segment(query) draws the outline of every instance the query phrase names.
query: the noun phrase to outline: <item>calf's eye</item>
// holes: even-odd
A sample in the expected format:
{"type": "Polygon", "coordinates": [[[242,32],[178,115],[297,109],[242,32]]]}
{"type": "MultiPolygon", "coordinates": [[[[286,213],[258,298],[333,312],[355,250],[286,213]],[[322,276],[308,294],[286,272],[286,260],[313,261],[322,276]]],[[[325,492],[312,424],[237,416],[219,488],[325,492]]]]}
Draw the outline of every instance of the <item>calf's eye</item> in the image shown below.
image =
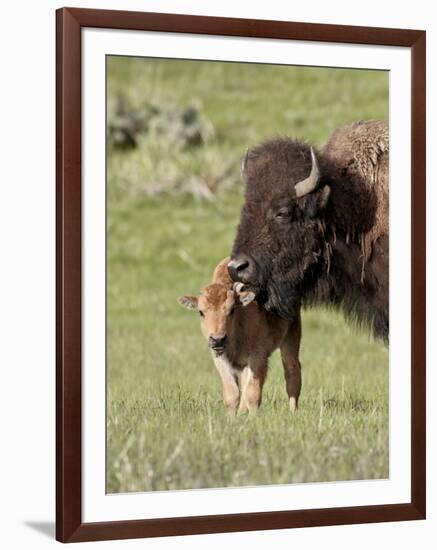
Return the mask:
{"type": "Polygon", "coordinates": [[[199,313],[200,317],[204,317],[204,312],[199,310],[199,313]]]}

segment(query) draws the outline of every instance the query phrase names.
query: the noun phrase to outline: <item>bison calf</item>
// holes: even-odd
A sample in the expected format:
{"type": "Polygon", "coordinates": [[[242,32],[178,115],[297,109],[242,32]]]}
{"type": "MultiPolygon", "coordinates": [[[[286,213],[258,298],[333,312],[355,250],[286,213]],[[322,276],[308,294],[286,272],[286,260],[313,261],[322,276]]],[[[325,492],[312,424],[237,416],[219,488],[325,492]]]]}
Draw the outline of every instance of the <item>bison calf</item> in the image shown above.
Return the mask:
{"type": "Polygon", "coordinates": [[[261,403],[263,385],[267,374],[268,360],[273,351],[280,347],[290,409],[293,413],[297,408],[301,385],[301,368],[298,355],[301,335],[300,314],[292,321],[284,320],[268,312],[256,303],[254,293],[244,289],[244,285],[240,283],[233,284],[228,274],[227,265],[230,258],[225,258],[215,269],[212,283],[201,291],[200,296],[183,296],[177,299],[181,305],[189,309],[198,310],[200,315],[201,329],[208,343],[214,363],[222,381],[224,402],[229,414],[235,414],[236,410],[254,412],[261,403]]]}

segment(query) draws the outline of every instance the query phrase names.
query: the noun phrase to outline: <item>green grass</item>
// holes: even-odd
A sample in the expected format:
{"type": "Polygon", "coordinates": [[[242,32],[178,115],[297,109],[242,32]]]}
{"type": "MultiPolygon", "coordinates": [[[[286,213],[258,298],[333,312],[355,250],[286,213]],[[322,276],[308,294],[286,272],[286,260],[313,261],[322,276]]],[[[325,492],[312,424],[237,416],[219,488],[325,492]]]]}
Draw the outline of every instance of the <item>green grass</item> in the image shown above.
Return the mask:
{"type": "Polygon", "coordinates": [[[108,63],[108,90],[110,98],[121,94],[127,96],[131,103],[139,106],[155,101],[172,105],[195,103],[201,104],[206,115],[214,124],[222,148],[244,150],[244,147],[277,134],[298,135],[320,145],[336,126],[359,119],[388,118],[388,71],[378,71],[289,67],[270,65],[193,61],[147,60],[136,58],[110,57],[108,63]]]}
{"type": "MultiPolygon", "coordinates": [[[[108,151],[108,256],[107,491],[120,492],[379,478],[388,478],[388,350],[364,333],[354,331],[338,313],[321,309],[304,312],[302,352],[303,386],[299,413],[292,417],[288,411],[284,380],[278,353],[272,357],[261,409],[255,417],[240,416],[231,421],[226,417],[221,399],[219,380],[200,330],[198,316],[180,307],[175,300],[180,294],[196,292],[209,282],[214,265],[229,253],[236,230],[242,198],[238,183],[211,202],[197,200],[188,194],[167,193],[154,199],[120,184],[121,174],[136,183],[153,179],[154,164],[145,159],[152,146],[145,141],[138,149],[128,152],[108,151]]],[[[230,162],[238,180],[238,158],[246,146],[278,133],[300,135],[321,145],[334,127],[352,120],[388,116],[388,80],[387,73],[271,67],[111,58],[108,65],[109,99],[122,92],[138,105],[152,99],[182,105],[198,101],[216,131],[212,144],[195,151],[168,151],[163,161],[174,167],[174,155],[182,166],[192,166],[201,176],[202,154],[230,162]]]]}
{"type": "Polygon", "coordinates": [[[250,64],[187,61],[151,60],[110,57],[108,61],[108,98],[111,105],[120,96],[133,108],[141,108],[151,104],[170,109],[180,106],[197,105],[214,130],[214,138],[208,141],[208,147],[193,149],[186,154],[180,154],[170,136],[142,140],[139,148],[130,154],[111,152],[109,160],[110,173],[117,174],[117,185],[124,193],[139,194],[159,193],[159,190],[187,191],[196,196],[206,187],[214,192],[239,188],[239,164],[245,149],[275,135],[301,137],[320,147],[335,128],[359,119],[388,119],[388,72],[378,71],[308,68],[250,64]]]}

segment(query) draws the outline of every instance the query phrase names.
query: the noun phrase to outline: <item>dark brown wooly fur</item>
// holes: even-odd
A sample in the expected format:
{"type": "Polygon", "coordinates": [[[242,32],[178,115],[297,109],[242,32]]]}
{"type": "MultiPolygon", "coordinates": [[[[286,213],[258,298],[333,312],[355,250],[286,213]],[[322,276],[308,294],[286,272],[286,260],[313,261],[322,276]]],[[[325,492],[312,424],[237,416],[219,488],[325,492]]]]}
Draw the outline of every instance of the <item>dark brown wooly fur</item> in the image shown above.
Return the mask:
{"type": "Polygon", "coordinates": [[[389,288],[388,265],[389,240],[388,197],[388,170],[389,148],[387,123],[380,121],[356,122],[336,130],[326,145],[317,154],[320,167],[320,179],[316,190],[297,199],[294,189],[295,184],[308,177],[311,169],[310,148],[308,144],[289,139],[273,139],[255,148],[248,153],[243,176],[246,183],[245,201],[232,254],[233,259],[240,254],[248,255],[256,266],[256,281],[252,281],[259,303],[263,303],[266,309],[286,319],[292,319],[302,303],[308,306],[319,304],[339,306],[356,322],[370,324],[375,335],[388,342],[389,328],[388,305],[389,288]]]}

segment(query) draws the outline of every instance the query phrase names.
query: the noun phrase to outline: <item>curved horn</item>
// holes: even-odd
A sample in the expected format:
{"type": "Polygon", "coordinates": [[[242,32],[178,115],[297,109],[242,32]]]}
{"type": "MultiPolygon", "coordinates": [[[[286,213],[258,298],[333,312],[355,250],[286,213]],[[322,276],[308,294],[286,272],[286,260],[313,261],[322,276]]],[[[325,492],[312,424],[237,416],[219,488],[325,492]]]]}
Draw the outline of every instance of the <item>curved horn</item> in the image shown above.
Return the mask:
{"type": "Polygon", "coordinates": [[[247,181],[246,180],[246,171],[249,154],[249,150],[250,149],[246,148],[244,155],[241,161],[240,168],[240,175],[243,182],[247,181]]]}
{"type": "Polygon", "coordinates": [[[297,197],[301,197],[313,191],[317,186],[320,176],[319,166],[317,158],[314,151],[311,146],[311,153],[312,165],[311,172],[309,177],[297,183],[294,188],[297,197]]]}

